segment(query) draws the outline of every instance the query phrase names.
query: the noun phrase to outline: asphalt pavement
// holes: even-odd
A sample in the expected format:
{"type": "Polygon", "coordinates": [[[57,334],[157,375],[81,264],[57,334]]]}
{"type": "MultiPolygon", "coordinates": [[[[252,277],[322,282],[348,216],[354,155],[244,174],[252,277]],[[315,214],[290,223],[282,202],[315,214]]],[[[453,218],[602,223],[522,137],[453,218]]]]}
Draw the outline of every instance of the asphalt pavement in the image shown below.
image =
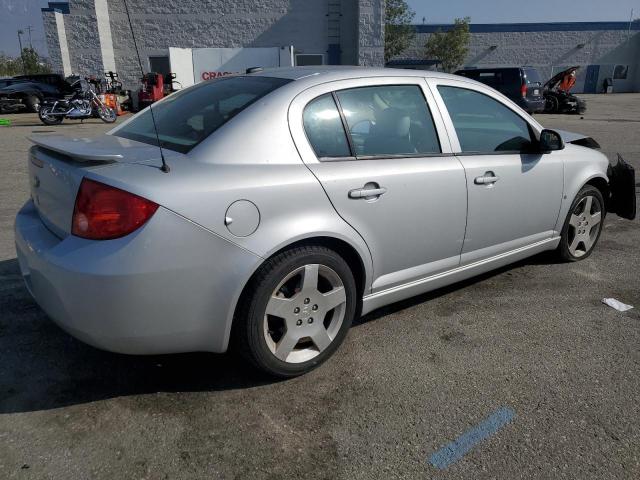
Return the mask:
{"type": "MultiPolygon", "coordinates": [[[[12,226],[15,214],[28,197],[27,162],[28,136],[52,131],[87,137],[110,128],[98,121],[67,122],[57,128],[40,125],[35,115],[2,115],[13,123],[0,129],[0,479],[276,479],[283,478],[366,479],[640,479],[640,224],[608,216],[600,244],[588,261],[563,265],[547,254],[466,282],[376,311],[360,321],[351,330],[344,345],[329,362],[307,376],[277,383],[259,375],[231,355],[196,354],[148,357],[135,357],[106,353],[80,343],[56,327],[36,305],[23,286],[15,256],[12,226]],[[600,303],[604,297],[613,297],[637,308],[623,314],[600,303]]],[[[640,170],[640,95],[588,96],[589,112],[583,116],[537,116],[544,126],[589,134],[598,140],[611,159],[619,152],[640,170]]]]}

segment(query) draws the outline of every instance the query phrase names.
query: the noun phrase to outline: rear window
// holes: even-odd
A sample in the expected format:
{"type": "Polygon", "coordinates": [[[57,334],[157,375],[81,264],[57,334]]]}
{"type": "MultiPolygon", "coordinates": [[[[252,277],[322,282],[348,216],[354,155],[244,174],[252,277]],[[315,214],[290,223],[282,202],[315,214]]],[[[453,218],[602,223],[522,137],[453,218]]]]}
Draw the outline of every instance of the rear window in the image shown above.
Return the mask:
{"type": "MultiPolygon", "coordinates": [[[[188,152],[236,115],[261,98],[291,81],[287,79],[260,77],[239,76],[208,81],[175,93],[152,107],[160,141],[162,147],[184,153],[188,152]]],[[[113,135],[153,145],[158,144],[150,110],[146,110],[114,132],[113,135]]]]}
{"type": "Polygon", "coordinates": [[[537,70],[533,69],[525,69],[524,72],[526,77],[526,81],[528,85],[538,85],[538,86],[542,85],[542,81],[540,76],[537,70]]]}

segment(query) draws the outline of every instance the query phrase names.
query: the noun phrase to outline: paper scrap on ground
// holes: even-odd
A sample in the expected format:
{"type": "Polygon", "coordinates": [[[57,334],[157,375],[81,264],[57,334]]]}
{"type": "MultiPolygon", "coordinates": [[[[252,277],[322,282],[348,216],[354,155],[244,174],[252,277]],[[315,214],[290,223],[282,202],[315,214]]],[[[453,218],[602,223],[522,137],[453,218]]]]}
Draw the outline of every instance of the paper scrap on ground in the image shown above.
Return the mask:
{"type": "Polygon", "coordinates": [[[606,298],[601,301],[605,304],[621,312],[625,312],[630,310],[634,308],[633,306],[625,304],[615,299],[611,298],[606,298]]]}

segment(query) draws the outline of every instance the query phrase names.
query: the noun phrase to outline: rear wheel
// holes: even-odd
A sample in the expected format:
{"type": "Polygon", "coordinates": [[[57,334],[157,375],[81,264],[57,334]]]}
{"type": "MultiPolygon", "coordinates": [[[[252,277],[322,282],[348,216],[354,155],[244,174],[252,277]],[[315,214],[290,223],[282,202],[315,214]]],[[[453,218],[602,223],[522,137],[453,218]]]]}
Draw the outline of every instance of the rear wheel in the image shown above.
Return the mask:
{"type": "Polygon", "coordinates": [[[44,124],[49,125],[57,125],[63,122],[64,116],[62,115],[51,115],[52,110],[52,106],[42,106],[39,110],[38,114],[40,119],[44,124]]]}
{"type": "Polygon", "coordinates": [[[345,261],[336,253],[324,247],[309,246],[295,248],[284,252],[268,260],[255,275],[241,301],[234,323],[234,342],[242,354],[256,366],[271,375],[287,378],[304,374],[321,364],[333,354],[345,338],[356,311],[356,287],[353,275],[345,261]]]}
{"type": "Polygon", "coordinates": [[[606,214],[603,197],[598,189],[590,185],[586,185],[580,191],[576,197],[569,212],[562,232],[560,245],[557,250],[563,260],[572,262],[584,260],[591,255],[599,239],[603,226],[604,218],[606,214]]]}

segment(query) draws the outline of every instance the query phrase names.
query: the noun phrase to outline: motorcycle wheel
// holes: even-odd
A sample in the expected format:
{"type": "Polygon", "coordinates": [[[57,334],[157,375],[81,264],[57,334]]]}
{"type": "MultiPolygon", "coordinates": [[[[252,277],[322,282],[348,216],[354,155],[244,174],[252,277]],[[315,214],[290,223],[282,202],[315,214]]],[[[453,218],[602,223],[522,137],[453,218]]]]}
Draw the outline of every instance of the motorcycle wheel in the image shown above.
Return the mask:
{"type": "Polygon", "coordinates": [[[103,122],[108,123],[113,123],[116,121],[117,117],[115,110],[109,107],[105,106],[101,106],[98,108],[98,112],[99,116],[103,122]]]}
{"type": "Polygon", "coordinates": [[[65,117],[61,115],[50,115],[51,111],[52,111],[52,107],[48,106],[41,106],[38,112],[39,117],[42,122],[46,125],[56,125],[61,124],[65,117]]]}

